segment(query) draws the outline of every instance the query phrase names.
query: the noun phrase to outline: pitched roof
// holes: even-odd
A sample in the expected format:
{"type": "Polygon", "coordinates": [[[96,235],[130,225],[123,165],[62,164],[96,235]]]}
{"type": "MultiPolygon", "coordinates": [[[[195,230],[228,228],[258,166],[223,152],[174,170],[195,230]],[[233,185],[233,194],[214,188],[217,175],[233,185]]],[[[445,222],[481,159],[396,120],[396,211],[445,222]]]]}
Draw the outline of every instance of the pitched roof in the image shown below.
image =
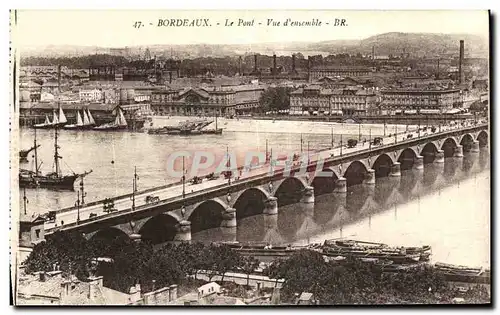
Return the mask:
{"type": "MultiPolygon", "coordinates": [[[[71,282],[69,294],[63,297],[61,304],[68,305],[125,305],[130,303],[129,295],[106,287],[100,287],[94,284],[95,292],[94,296],[90,297],[90,289],[91,283],[79,281],[74,275],[71,282]]],[[[43,296],[49,298],[60,299],[63,288],[62,285],[66,280],[62,275],[62,271],[46,272],[45,281],[39,281],[39,273],[20,276],[19,281],[18,290],[19,294],[27,296],[43,296]]]]}

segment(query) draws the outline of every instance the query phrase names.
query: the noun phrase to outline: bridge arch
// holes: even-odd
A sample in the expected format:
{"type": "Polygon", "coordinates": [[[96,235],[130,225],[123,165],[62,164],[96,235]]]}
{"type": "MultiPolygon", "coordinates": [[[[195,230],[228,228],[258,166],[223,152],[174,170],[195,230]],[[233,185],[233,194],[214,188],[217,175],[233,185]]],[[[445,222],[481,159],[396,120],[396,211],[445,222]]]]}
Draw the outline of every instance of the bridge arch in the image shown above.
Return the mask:
{"type": "Polygon", "coordinates": [[[260,187],[254,187],[245,190],[239,195],[235,201],[233,206],[236,210],[236,216],[237,220],[247,217],[264,213],[265,203],[270,196],[269,193],[260,187]]]}
{"type": "Polygon", "coordinates": [[[481,130],[483,131],[480,131],[477,137],[478,142],[479,140],[479,144],[482,148],[483,147],[488,145],[488,137],[489,135],[487,131],[481,130]]]}
{"type": "Polygon", "coordinates": [[[191,232],[196,233],[203,230],[215,228],[219,228],[223,220],[223,214],[228,207],[227,204],[218,198],[207,200],[199,204],[186,214],[186,216],[191,223],[191,232]]]}
{"type": "Polygon", "coordinates": [[[334,167],[326,167],[321,171],[329,176],[324,176],[317,175],[311,180],[311,185],[314,189],[314,195],[320,195],[328,193],[332,193],[334,191],[335,183],[340,177],[339,173],[337,171],[334,167]]]}
{"type": "Polygon", "coordinates": [[[175,217],[168,213],[163,213],[150,218],[146,221],[140,226],[137,227],[142,240],[146,242],[150,242],[153,244],[159,244],[170,241],[173,241],[177,232],[177,227],[179,220],[175,217]]]}
{"type": "Polygon", "coordinates": [[[389,176],[388,175],[390,174],[392,165],[394,164],[393,158],[388,154],[384,153],[384,154],[379,155],[375,160],[370,168],[374,169],[376,178],[389,176]]]}
{"type": "Polygon", "coordinates": [[[426,144],[425,144],[421,151],[420,150],[420,155],[423,156],[424,160],[424,163],[431,163],[434,161],[436,153],[437,153],[439,149],[438,148],[434,142],[430,142],[426,144]]]}
{"type": "Polygon", "coordinates": [[[296,203],[300,201],[302,197],[302,192],[304,188],[308,186],[306,181],[300,177],[294,176],[289,176],[284,179],[275,190],[274,196],[277,197],[279,207],[282,206],[291,204],[296,203]]]}
{"type": "Polygon", "coordinates": [[[465,134],[461,136],[459,144],[463,146],[463,151],[466,152],[470,151],[472,147],[474,140],[473,136],[470,134],[465,134]]]}
{"type": "Polygon", "coordinates": [[[107,254],[113,255],[116,250],[120,250],[123,246],[129,243],[130,241],[129,235],[118,227],[108,227],[98,231],[90,237],[90,241],[98,248],[97,252],[109,253],[107,254]]]}
{"type": "Polygon", "coordinates": [[[448,139],[447,137],[441,145],[441,148],[444,152],[444,156],[447,157],[451,157],[454,155],[455,151],[455,150],[459,144],[458,144],[456,139],[452,137],[449,137],[448,139]]]}
{"type": "Polygon", "coordinates": [[[418,151],[417,151],[412,147],[408,147],[401,151],[397,160],[397,161],[401,163],[400,166],[401,170],[407,170],[412,168],[416,158],[418,155],[418,151]]]}
{"type": "Polygon", "coordinates": [[[366,177],[368,170],[367,166],[362,162],[358,160],[351,162],[350,164],[347,168],[344,173],[344,177],[346,178],[347,184],[348,186],[357,185],[361,184],[366,177]]]}

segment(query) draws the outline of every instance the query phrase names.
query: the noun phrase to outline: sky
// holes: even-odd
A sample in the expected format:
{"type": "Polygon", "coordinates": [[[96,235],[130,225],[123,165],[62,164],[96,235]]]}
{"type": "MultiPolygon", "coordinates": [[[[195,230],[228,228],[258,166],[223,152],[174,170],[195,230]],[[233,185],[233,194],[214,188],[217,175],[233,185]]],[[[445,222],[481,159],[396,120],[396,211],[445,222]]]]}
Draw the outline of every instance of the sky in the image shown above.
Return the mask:
{"type": "Polygon", "coordinates": [[[334,11],[330,10],[314,11],[187,11],[164,10],[147,11],[135,10],[20,10],[17,15],[17,26],[12,29],[14,42],[21,47],[28,46],[32,47],[52,45],[74,45],[112,47],[117,47],[162,44],[247,44],[267,42],[318,41],[344,39],[361,39],[382,33],[391,32],[442,33],[467,33],[488,36],[488,11],[334,11]],[[212,27],[157,27],[159,19],[203,19],[208,17],[212,27]],[[266,26],[268,19],[283,21],[289,18],[296,21],[309,21],[317,19],[323,22],[322,26],[297,27],[287,26],[266,26]],[[239,19],[247,21],[255,20],[254,26],[224,26],[227,18],[237,24],[239,19]],[[337,27],[333,26],[336,18],[346,20],[347,26],[337,27]],[[138,20],[145,26],[138,29],[133,26],[138,20]]]}

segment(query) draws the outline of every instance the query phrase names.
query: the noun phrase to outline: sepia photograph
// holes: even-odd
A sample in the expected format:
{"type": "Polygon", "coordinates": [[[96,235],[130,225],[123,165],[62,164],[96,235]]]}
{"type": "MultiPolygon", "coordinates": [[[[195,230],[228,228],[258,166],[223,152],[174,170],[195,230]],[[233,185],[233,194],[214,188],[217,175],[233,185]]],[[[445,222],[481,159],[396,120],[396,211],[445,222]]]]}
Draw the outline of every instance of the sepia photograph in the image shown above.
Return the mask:
{"type": "Polygon", "coordinates": [[[442,10],[414,11],[360,10],[10,10],[10,287],[14,306],[246,306],[463,305],[491,306],[490,34],[491,15],[488,10],[464,11],[442,10]]]}

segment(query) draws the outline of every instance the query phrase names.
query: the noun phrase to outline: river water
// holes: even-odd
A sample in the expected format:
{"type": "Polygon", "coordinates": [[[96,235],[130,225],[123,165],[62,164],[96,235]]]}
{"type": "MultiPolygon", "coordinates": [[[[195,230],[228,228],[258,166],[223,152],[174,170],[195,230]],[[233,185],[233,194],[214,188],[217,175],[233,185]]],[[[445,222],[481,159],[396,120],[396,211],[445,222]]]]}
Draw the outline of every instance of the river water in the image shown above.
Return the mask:
{"type": "MultiPolygon", "coordinates": [[[[444,164],[426,164],[423,171],[403,171],[401,178],[378,178],[375,187],[351,186],[346,197],[330,194],[316,196],[315,204],[296,204],[280,207],[278,216],[257,215],[239,220],[237,229],[228,230],[219,228],[201,231],[192,235],[193,240],[213,241],[220,240],[256,241],[277,244],[291,243],[303,244],[341,237],[399,245],[431,245],[433,250],[432,260],[456,264],[490,266],[490,173],[488,149],[482,149],[479,155],[466,153],[463,159],[447,158],[444,164]]],[[[176,137],[123,132],[61,131],[59,135],[63,170],[68,173],[70,168],[77,172],[93,169],[93,173],[85,179],[86,202],[131,192],[134,165],[139,175],[139,190],[164,184],[176,180],[167,174],[166,159],[172,151],[204,149],[223,155],[227,147],[238,152],[244,152],[249,149],[264,151],[267,138],[269,148],[278,151],[300,151],[300,136],[285,133],[279,134],[226,132],[223,136],[211,135],[196,137],[176,137]]],[[[28,213],[39,213],[73,205],[76,200],[76,192],[27,189],[26,194],[29,201],[27,208],[28,213]]],[[[38,130],[37,139],[40,145],[39,159],[43,161],[42,171],[50,171],[52,166],[53,144],[53,130],[38,130]]],[[[303,147],[305,151],[308,141],[311,148],[329,147],[331,143],[331,136],[321,135],[303,135],[303,147]]],[[[28,148],[33,142],[34,130],[21,128],[21,148],[28,148]]],[[[25,168],[31,168],[33,159],[30,155],[30,162],[20,165],[25,168]]],[[[334,142],[340,141],[340,135],[334,135],[334,142]]]]}

